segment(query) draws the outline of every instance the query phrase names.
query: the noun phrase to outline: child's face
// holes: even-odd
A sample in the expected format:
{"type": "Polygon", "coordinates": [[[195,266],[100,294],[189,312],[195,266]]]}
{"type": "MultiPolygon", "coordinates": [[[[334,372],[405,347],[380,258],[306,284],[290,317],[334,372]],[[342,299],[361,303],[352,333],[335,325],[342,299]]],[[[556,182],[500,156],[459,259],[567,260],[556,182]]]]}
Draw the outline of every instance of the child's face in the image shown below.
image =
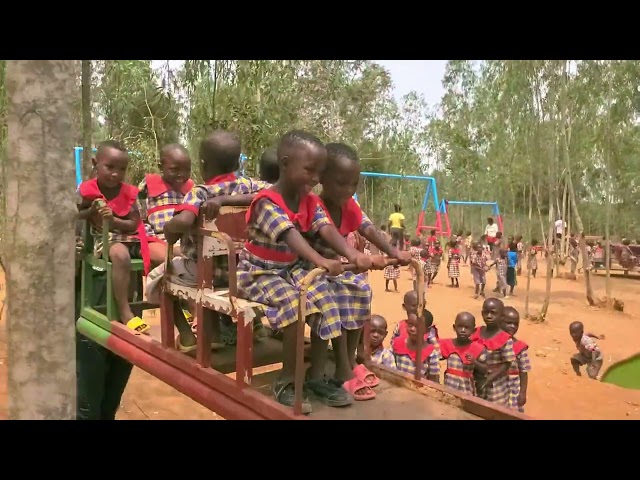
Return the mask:
{"type": "Polygon", "coordinates": [[[485,300],[482,307],[482,316],[485,323],[487,327],[498,325],[501,320],[502,315],[503,305],[496,299],[490,298],[485,300]]]}
{"type": "Polygon", "coordinates": [[[410,338],[415,339],[417,338],[418,332],[418,319],[417,315],[413,314],[408,315],[407,324],[407,333],[410,338]]]}
{"type": "Polygon", "coordinates": [[[283,158],[284,176],[288,185],[298,186],[298,195],[303,196],[308,195],[319,182],[320,176],[325,169],[327,157],[326,148],[308,144],[304,144],[292,149],[289,155],[283,158]]]}
{"type": "Polygon", "coordinates": [[[507,256],[507,251],[505,250],[501,250],[500,253],[500,258],[505,259],[507,256]]]}
{"type": "Polygon", "coordinates": [[[114,148],[104,148],[100,153],[98,157],[94,159],[94,163],[96,170],[96,176],[100,185],[107,188],[114,188],[118,186],[124,181],[129,161],[129,157],[127,153],[114,148]]]}
{"type": "Polygon", "coordinates": [[[161,166],[163,179],[171,186],[179,190],[189,179],[191,175],[191,159],[187,154],[179,149],[173,149],[165,154],[161,159],[161,166]]]}
{"type": "Polygon", "coordinates": [[[356,162],[347,158],[340,156],[333,163],[331,171],[326,170],[323,174],[321,181],[324,195],[339,204],[342,205],[352,198],[356,191],[360,180],[360,168],[356,162]]]}
{"type": "Polygon", "coordinates": [[[576,325],[578,326],[571,325],[570,328],[570,335],[572,339],[576,342],[578,342],[582,337],[584,333],[584,329],[582,325],[576,325]]]}
{"type": "Polygon", "coordinates": [[[462,312],[457,315],[454,323],[453,328],[456,333],[458,339],[463,340],[468,340],[475,329],[475,317],[471,313],[467,312],[462,312]]]}
{"type": "Polygon", "coordinates": [[[370,346],[374,351],[381,346],[383,342],[387,335],[387,325],[386,321],[382,318],[377,316],[372,316],[370,324],[370,346]]]}
{"type": "Polygon", "coordinates": [[[418,301],[417,294],[413,291],[406,294],[403,301],[403,308],[407,313],[409,315],[414,314],[412,315],[417,315],[418,305],[418,301]]]}
{"type": "Polygon", "coordinates": [[[502,318],[501,328],[512,336],[516,334],[519,328],[520,318],[518,312],[510,309],[508,309],[504,314],[502,318]]]}

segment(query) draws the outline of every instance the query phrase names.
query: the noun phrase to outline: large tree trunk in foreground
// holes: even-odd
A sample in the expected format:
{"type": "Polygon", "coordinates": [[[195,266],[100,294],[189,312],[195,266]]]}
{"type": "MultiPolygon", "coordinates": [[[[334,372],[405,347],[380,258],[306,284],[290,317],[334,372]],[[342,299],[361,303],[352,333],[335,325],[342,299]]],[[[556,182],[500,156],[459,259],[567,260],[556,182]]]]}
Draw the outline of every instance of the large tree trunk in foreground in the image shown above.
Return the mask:
{"type": "Polygon", "coordinates": [[[78,94],[76,85],[77,61],[40,60],[36,61],[8,61],[6,78],[8,94],[8,153],[6,173],[7,187],[6,203],[7,209],[6,235],[3,239],[6,255],[8,365],[9,419],[75,419],[76,410],[75,334],[74,309],[74,242],[76,209],[74,199],[75,181],[71,121],[73,100],[78,94]]]}

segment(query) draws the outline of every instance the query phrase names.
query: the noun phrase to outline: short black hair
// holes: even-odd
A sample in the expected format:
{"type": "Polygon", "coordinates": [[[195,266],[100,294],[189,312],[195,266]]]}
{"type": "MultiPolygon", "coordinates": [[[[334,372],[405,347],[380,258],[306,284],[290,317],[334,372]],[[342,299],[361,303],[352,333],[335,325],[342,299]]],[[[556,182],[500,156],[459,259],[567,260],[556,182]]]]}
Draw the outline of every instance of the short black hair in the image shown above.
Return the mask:
{"type": "Polygon", "coordinates": [[[104,152],[104,150],[109,148],[117,150],[123,152],[128,153],[127,150],[122,143],[116,140],[106,140],[101,142],[97,145],[97,149],[96,156],[97,157],[104,152]]]}
{"type": "Polygon", "coordinates": [[[238,169],[240,160],[241,150],[241,143],[239,138],[236,134],[222,130],[218,130],[209,134],[200,144],[199,155],[204,164],[204,168],[208,171],[214,169],[218,170],[223,173],[230,173],[238,169]]]}
{"type": "Polygon", "coordinates": [[[277,182],[279,178],[279,164],[277,152],[277,147],[268,147],[263,153],[260,159],[259,168],[260,180],[273,184],[277,182]]]}
{"type": "Polygon", "coordinates": [[[327,143],[326,146],[328,156],[327,161],[327,167],[329,167],[336,159],[340,157],[344,157],[358,164],[359,164],[359,158],[357,153],[355,149],[345,144],[341,143],[327,143]]]}
{"type": "Polygon", "coordinates": [[[182,145],[177,143],[171,143],[173,144],[168,144],[162,147],[160,151],[160,156],[159,154],[160,162],[167,155],[174,150],[178,150],[182,153],[188,157],[190,156],[188,149],[182,145]]]}
{"type": "Polygon", "coordinates": [[[287,155],[287,150],[292,147],[299,146],[304,144],[311,145],[321,148],[325,148],[324,143],[316,136],[308,132],[301,130],[293,130],[284,134],[280,140],[277,149],[277,157],[280,159],[287,155]]]}

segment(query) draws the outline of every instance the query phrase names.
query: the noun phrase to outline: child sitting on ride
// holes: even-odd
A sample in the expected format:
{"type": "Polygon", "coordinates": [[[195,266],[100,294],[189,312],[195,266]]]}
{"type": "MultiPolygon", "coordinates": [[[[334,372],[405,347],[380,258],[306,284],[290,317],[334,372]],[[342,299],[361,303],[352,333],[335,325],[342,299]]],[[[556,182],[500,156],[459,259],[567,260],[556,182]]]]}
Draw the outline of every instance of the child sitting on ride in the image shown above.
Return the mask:
{"type": "Polygon", "coordinates": [[[476,328],[470,338],[485,347],[487,351],[486,356],[487,374],[485,375],[478,371],[475,374],[476,387],[477,395],[485,400],[505,406],[509,405],[510,392],[507,371],[515,360],[514,343],[509,334],[501,329],[504,306],[503,302],[496,298],[490,298],[483,301],[482,314],[485,326],[476,328]]]}
{"type": "Polygon", "coordinates": [[[508,306],[504,308],[502,320],[502,329],[510,335],[514,343],[514,352],[516,356],[516,360],[511,365],[508,371],[509,395],[509,407],[517,410],[523,412],[527,399],[528,377],[528,373],[531,369],[530,360],[528,354],[528,346],[525,342],[516,339],[515,335],[519,329],[520,321],[519,313],[514,307],[508,306]]]}
{"type": "MultiPolygon", "coordinates": [[[[256,193],[268,187],[266,182],[236,176],[235,172],[239,167],[241,144],[239,138],[234,134],[224,131],[215,131],[206,137],[200,144],[201,171],[205,184],[197,185],[185,196],[182,204],[176,207],[174,217],[165,224],[164,231],[167,241],[173,243],[180,238],[182,256],[172,259],[173,281],[191,287],[197,286],[197,270],[196,266],[198,245],[202,238],[191,233],[201,211],[208,220],[214,219],[221,207],[229,205],[246,206],[250,204],[256,193]]],[[[179,333],[177,340],[179,350],[185,352],[193,351],[196,347],[196,337],[188,323],[182,316],[177,314],[174,320],[179,333]]],[[[228,256],[214,256],[213,288],[228,288],[228,256]]],[[[220,321],[222,340],[227,339],[226,343],[233,343],[235,329],[229,317],[225,315],[220,315],[220,321]]],[[[216,338],[212,347],[221,347],[216,338]]]]}
{"type": "Polygon", "coordinates": [[[163,147],[160,152],[160,168],[163,174],[147,174],[138,187],[139,192],[138,198],[141,217],[152,229],[154,233],[159,239],[164,240],[164,224],[173,218],[176,206],[181,205],[185,196],[193,187],[195,183],[190,179],[191,173],[191,160],[188,150],[180,144],[170,144],[163,147]]]}
{"type": "Polygon", "coordinates": [[[474,371],[486,372],[486,349],[478,342],[473,342],[470,337],[475,330],[475,318],[470,312],[461,312],[456,316],[453,328],[456,334],[456,338],[440,339],[440,350],[442,357],[448,363],[444,375],[444,385],[448,387],[470,395],[476,395],[476,388],[474,378],[474,371]]]}
{"type": "Polygon", "coordinates": [[[395,361],[392,352],[383,346],[383,342],[388,334],[387,320],[380,315],[375,314],[371,316],[370,325],[370,332],[369,341],[371,352],[371,359],[374,363],[392,368],[395,368],[395,361]]]}
{"type": "Polygon", "coordinates": [[[263,153],[260,159],[259,166],[259,170],[260,180],[272,184],[276,183],[278,180],[280,172],[277,155],[277,147],[268,147],[263,153]]]}
{"type": "MultiPolygon", "coordinates": [[[[283,346],[282,372],[272,387],[276,400],[283,405],[292,406],[294,402],[294,382],[299,295],[304,278],[314,266],[326,269],[327,273],[317,277],[308,285],[306,322],[311,326],[311,362],[304,388],[330,406],[344,406],[356,399],[370,399],[376,394],[352,373],[344,347],[335,351],[336,362],[341,368],[335,373],[342,378],[325,380],[325,370],[329,340],[342,335],[342,320],[353,321],[353,312],[341,311],[340,302],[327,278],[341,275],[343,271],[341,260],[325,258],[313,249],[301,234],[313,230],[339,255],[343,255],[361,271],[371,268],[370,257],[350,248],[327,216],[318,197],[310,192],[319,182],[320,173],[324,171],[327,159],[327,150],[318,137],[303,131],[290,131],[281,138],[278,148],[280,175],[278,182],[270,188],[260,192],[252,203],[247,215],[248,239],[241,253],[237,268],[238,290],[241,297],[266,305],[265,314],[274,330],[282,330],[283,346]]],[[[311,404],[305,399],[301,408],[305,414],[311,411],[311,404]]]]}
{"type": "MultiPolygon", "coordinates": [[[[343,237],[353,234],[376,245],[380,251],[406,265],[411,261],[411,253],[395,248],[381,236],[375,226],[353,198],[360,179],[360,167],[357,152],[352,148],[342,143],[330,143],[326,145],[327,159],[326,167],[321,177],[322,192],[320,196],[320,203],[330,221],[334,224],[343,237]]],[[[356,364],[356,352],[365,320],[370,317],[371,299],[371,288],[362,277],[346,271],[342,275],[327,278],[328,284],[338,305],[344,334],[331,340],[334,351],[340,349],[349,363],[345,365],[336,364],[336,377],[348,381],[353,375],[372,388],[380,382],[363,364],[356,364]]],[[[336,252],[330,248],[316,226],[312,225],[311,229],[303,234],[315,250],[327,258],[337,258],[336,252]]],[[[371,256],[371,262],[375,268],[382,269],[387,265],[383,256],[371,256]]],[[[356,250],[364,251],[364,241],[359,246],[356,250]]],[[[322,223],[317,226],[322,228],[322,223]]]]}
{"type": "Polygon", "coordinates": [[[96,156],[92,160],[96,173],[96,177],[81,183],[78,189],[78,220],[89,220],[91,224],[91,233],[94,238],[94,252],[99,253],[104,248],[108,248],[109,260],[112,264],[112,278],[113,294],[119,313],[119,320],[130,328],[140,333],[147,333],[150,329],[149,325],[133,313],[129,305],[130,267],[131,258],[143,258],[146,274],[150,269],[151,265],[163,262],[164,248],[152,232],[146,230],[140,217],[136,200],[139,190],[134,186],[123,182],[129,162],[129,158],[126,148],[116,141],[103,141],[98,146],[96,156]],[[108,219],[110,231],[108,247],[102,246],[102,222],[108,219]]]}
{"type": "MultiPolygon", "coordinates": [[[[425,320],[425,334],[429,343],[437,347],[439,337],[437,327],[433,324],[434,320],[432,313],[429,310],[425,309],[425,313],[423,316],[425,320]]],[[[418,296],[416,290],[410,290],[404,294],[402,308],[407,312],[407,317],[411,315],[417,315],[418,309],[418,296]]],[[[399,321],[392,334],[391,342],[400,336],[401,336],[406,334],[408,320],[399,321]]]]}
{"type": "MultiPolygon", "coordinates": [[[[394,356],[395,366],[398,371],[410,374],[415,373],[418,344],[418,316],[415,314],[410,314],[406,324],[406,329],[404,333],[392,340],[391,349],[394,356]]],[[[423,375],[429,380],[439,383],[440,378],[440,368],[439,361],[441,356],[439,347],[435,346],[427,341],[427,334],[423,339],[423,344],[421,352],[422,370],[423,375]]],[[[425,308],[422,319],[427,325],[428,321],[427,316],[433,317],[425,308]]]]}

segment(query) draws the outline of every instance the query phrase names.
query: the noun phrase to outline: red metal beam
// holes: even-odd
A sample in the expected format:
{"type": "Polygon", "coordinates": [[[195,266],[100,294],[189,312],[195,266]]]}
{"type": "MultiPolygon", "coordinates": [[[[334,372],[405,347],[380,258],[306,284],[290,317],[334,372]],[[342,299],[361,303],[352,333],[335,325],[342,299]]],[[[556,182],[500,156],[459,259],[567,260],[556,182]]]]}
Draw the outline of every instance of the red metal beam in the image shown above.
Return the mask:
{"type": "Polygon", "coordinates": [[[256,412],[264,418],[280,420],[307,419],[305,415],[295,415],[292,409],[278,403],[274,400],[248,387],[240,389],[234,380],[211,368],[203,368],[192,358],[173,349],[165,348],[156,340],[146,335],[138,335],[124,325],[117,322],[112,322],[112,334],[166,363],[228,397],[234,398],[239,403],[256,412]]]}
{"type": "Polygon", "coordinates": [[[245,419],[250,420],[263,420],[268,418],[260,415],[256,412],[242,405],[236,400],[225,395],[194,378],[189,376],[172,366],[125,341],[117,336],[111,335],[106,346],[115,353],[171,386],[211,410],[218,413],[226,419],[235,420],[245,419]]]}

